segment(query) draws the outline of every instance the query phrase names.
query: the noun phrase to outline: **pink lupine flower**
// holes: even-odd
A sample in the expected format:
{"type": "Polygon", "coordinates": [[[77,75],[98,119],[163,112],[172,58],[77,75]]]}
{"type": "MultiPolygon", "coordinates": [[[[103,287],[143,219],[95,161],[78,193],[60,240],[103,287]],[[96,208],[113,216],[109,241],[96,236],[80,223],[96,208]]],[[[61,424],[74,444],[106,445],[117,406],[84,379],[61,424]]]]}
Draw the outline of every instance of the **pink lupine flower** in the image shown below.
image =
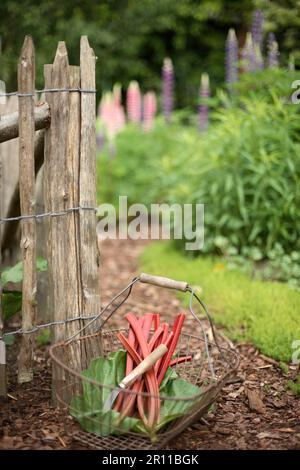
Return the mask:
{"type": "Polygon", "coordinates": [[[156,112],[157,110],[157,102],[155,93],[150,91],[145,94],[143,101],[143,128],[145,132],[149,131],[152,129],[156,112]]]}
{"type": "Polygon", "coordinates": [[[131,81],[127,90],[127,113],[128,119],[130,122],[137,123],[137,124],[141,122],[141,95],[139,85],[136,81],[131,81]]]}
{"type": "Polygon", "coordinates": [[[111,155],[114,155],[114,151],[111,150],[114,149],[114,143],[116,135],[124,128],[126,121],[125,117],[125,113],[120,101],[121,94],[119,91],[119,97],[115,91],[113,93],[109,92],[104,94],[101,100],[99,107],[99,114],[101,126],[105,129],[105,132],[109,142],[109,147],[111,155]]]}
{"type": "Polygon", "coordinates": [[[121,91],[122,87],[121,84],[117,83],[115,83],[113,87],[113,96],[115,103],[121,105],[121,91]]]}

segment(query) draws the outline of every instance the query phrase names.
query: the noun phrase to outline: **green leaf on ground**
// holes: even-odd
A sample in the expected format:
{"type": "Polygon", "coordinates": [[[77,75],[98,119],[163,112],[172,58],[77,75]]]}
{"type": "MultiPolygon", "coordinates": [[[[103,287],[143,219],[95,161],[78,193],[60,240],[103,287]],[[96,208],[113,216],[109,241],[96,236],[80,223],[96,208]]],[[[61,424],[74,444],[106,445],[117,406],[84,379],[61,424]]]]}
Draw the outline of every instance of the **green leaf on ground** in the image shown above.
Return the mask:
{"type": "Polygon", "coordinates": [[[83,376],[98,382],[101,386],[83,380],[83,392],[81,396],[77,395],[72,398],[70,406],[70,414],[77,419],[83,428],[87,431],[103,436],[123,434],[129,431],[150,435],[152,439],[155,438],[155,433],[169,422],[183,415],[195,404],[197,400],[185,400],[189,397],[192,397],[200,393],[200,388],[186,381],[179,378],[177,374],[173,369],[169,368],[160,387],[160,396],[167,397],[162,403],[160,421],[154,430],[146,430],[142,420],[136,417],[127,417],[120,422],[120,413],[112,410],[103,413],[103,406],[112,389],[107,386],[117,386],[124,377],[126,366],[126,352],[120,349],[119,351],[110,353],[107,358],[101,357],[95,359],[91,361],[89,368],[82,372],[83,376]],[[172,400],[172,398],[184,398],[184,400],[172,400]]]}
{"type": "Polygon", "coordinates": [[[4,320],[7,320],[20,311],[22,307],[22,292],[18,291],[3,291],[3,314],[4,320]]]}

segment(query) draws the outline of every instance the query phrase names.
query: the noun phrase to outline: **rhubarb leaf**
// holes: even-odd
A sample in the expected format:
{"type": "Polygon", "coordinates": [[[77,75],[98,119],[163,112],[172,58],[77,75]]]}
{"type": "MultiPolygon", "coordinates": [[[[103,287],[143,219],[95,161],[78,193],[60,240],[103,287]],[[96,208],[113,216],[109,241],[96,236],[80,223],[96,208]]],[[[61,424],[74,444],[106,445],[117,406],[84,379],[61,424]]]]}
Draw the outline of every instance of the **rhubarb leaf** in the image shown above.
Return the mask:
{"type": "Polygon", "coordinates": [[[81,373],[83,376],[96,381],[104,386],[99,386],[84,380],[82,381],[83,389],[83,394],[80,396],[77,395],[72,398],[70,406],[70,414],[79,421],[81,425],[86,431],[101,435],[103,437],[112,434],[119,434],[130,430],[139,423],[139,419],[127,417],[118,424],[119,413],[113,410],[103,412],[103,406],[112,389],[107,386],[117,386],[125,375],[126,359],[126,352],[120,349],[119,351],[110,353],[107,358],[99,357],[91,361],[89,368],[81,373]]]}
{"type": "Polygon", "coordinates": [[[194,407],[199,399],[199,397],[193,398],[201,393],[201,389],[185,380],[181,379],[178,377],[169,380],[163,390],[160,389],[161,394],[166,397],[161,408],[160,422],[158,424],[157,430],[159,430],[169,422],[184,415],[194,407]],[[171,399],[176,398],[177,400],[171,399]],[[181,400],[177,399],[181,398],[181,400]]]}
{"type": "Polygon", "coordinates": [[[180,378],[174,369],[168,368],[160,387],[160,393],[161,397],[165,397],[162,402],[160,420],[155,429],[147,430],[140,419],[133,417],[127,417],[120,422],[120,414],[112,409],[103,413],[103,406],[112,389],[107,386],[117,386],[124,377],[126,368],[126,353],[123,349],[115,352],[110,353],[107,358],[99,357],[91,361],[89,368],[81,373],[84,377],[94,380],[102,386],[91,383],[85,380],[82,381],[83,389],[82,395],[77,395],[72,398],[70,406],[70,413],[80,424],[84,430],[97,434],[103,437],[112,434],[118,435],[129,431],[143,434],[147,434],[154,438],[156,433],[169,422],[178,418],[185,414],[196,404],[197,399],[191,397],[200,394],[201,390],[200,388],[180,378]],[[185,400],[190,397],[191,399],[185,400]]]}

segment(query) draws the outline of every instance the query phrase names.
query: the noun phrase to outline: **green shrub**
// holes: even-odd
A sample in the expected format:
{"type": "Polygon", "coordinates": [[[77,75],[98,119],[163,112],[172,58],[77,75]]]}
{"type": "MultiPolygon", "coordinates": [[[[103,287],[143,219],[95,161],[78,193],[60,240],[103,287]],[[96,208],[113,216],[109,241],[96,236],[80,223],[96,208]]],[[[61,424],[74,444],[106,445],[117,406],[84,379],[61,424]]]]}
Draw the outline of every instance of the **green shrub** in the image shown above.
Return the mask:
{"type": "MultiPolygon", "coordinates": [[[[189,196],[185,202],[205,203],[205,224],[206,232],[205,251],[210,252],[216,249],[215,242],[217,237],[224,237],[228,246],[236,248],[240,252],[251,247],[259,251],[262,257],[268,257],[269,252],[274,249],[275,243],[280,243],[285,253],[300,249],[300,220],[297,216],[300,200],[300,161],[299,157],[300,147],[300,120],[297,106],[283,103],[281,99],[274,97],[273,102],[245,99],[243,108],[222,109],[218,114],[218,123],[211,127],[200,146],[194,153],[185,172],[185,179],[189,181],[189,196]]],[[[179,193],[178,188],[173,188],[171,200],[182,199],[183,195],[179,193]]]]}
{"type": "Polygon", "coordinates": [[[116,155],[113,159],[109,154],[108,145],[98,157],[97,164],[97,178],[98,202],[110,202],[117,206],[119,195],[127,195],[129,204],[138,202],[148,205],[152,203],[165,202],[169,199],[169,195],[173,188],[182,185],[182,166],[187,154],[194,147],[194,142],[199,140],[199,134],[191,128],[182,125],[176,122],[167,127],[161,119],[157,119],[153,130],[144,134],[138,126],[127,126],[116,138],[116,155]]]}
{"type": "MultiPolygon", "coordinates": [[[[257,261],[268,259],[272,262],[262,273],[262,277],[270,277],[299,285],[300,274],[297,257],[300,246],[300,220],[298,216],[300,201],[300,107],[289,102],[292,82],[300,77],[299,72],[292,73],[281,69],[242,75],[235,98],[231,100],[224,92],[219,93],[219,102],[224,104],[212,113],[212,124],[206,133],[198,134],[195,124],[185,125],[190,122],[185,113],[175,116],[173,125],[167,126],[158,118],[152,132],[144,133],[138,128],[128,126],[116,139],[116,158],[110,159],[106,150],[98,159],[98,201],[117,203],[119,195],[127,195],[130,203],[140,202],[148,205],[159,202],[174,203],[205,203],[205,239],[204,252],[239,256],[257,261]]],[[[183,250],[185,240],[175,242],[183,250]]]]}

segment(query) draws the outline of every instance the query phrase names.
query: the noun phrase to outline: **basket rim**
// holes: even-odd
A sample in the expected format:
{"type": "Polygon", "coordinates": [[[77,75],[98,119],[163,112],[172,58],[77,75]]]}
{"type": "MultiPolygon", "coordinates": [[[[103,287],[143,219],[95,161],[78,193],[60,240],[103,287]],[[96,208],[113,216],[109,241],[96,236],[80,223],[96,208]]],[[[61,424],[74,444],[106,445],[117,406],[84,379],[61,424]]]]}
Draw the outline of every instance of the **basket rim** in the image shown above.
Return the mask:
{"type": "MultiPolygon", "coordinates": [[[[212,390],[222,382],[226,382],[228,377],[234,373],[238,368],[240,361],[240,357],[237,351],[228,345],[228,348],[220,347],[220,349],[229,353],[234,357],[232,364],[226,361],[227,366],[227,370],[224,371],[218,379],[210,383],[207,387],[201,388],[199,393],[185,397],[170,397],[162,395],[154,395],[147,392],[132,392],[132,390],[125,389],[122,393],[131,394],[133,393],[137,396],[149,397],[150,396],[161,400],[178,401],[188,401],[200,399],[204,394],[212,390]]],[[[119,331],[126,331],[129,329],[124,327],[125,328],[117,328],[109,330],[101,330],[93,334],[83,336],[76,339],[69,343],[65,341],[60,342],[50,346],[49,353],[51,360],[58,366],[73,376],[85,382],[110,390],[115,390],[117,387],[113,385],[103,384],[98,381],[82,375],[82,373],[77,371],[64,363],[55,354],[56,350],[75,342],[80,342],[104,334],[110,334],[119,331]]],[[[204,341],[201,337],[182,331],[182,335],[191,337],[192,338],[204,342],[204,341]]],[[[216,342],[209,341],[208,345],[217,347],[216,342]]]]}

